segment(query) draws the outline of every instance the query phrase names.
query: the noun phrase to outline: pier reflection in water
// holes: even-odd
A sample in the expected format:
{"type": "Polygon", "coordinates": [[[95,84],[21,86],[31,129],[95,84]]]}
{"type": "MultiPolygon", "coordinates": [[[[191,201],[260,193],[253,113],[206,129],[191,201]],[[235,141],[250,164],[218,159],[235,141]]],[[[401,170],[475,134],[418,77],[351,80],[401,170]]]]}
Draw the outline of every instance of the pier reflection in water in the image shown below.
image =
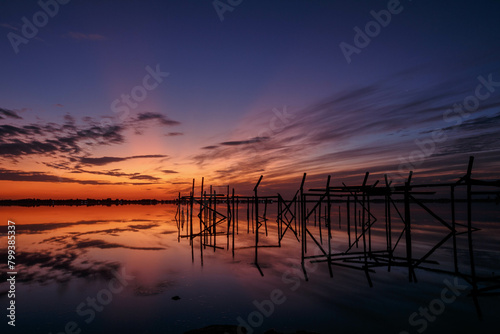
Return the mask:
{"type": "MultiPolygon", "coordinates": [[[[304,279],[301,263],[301,245],[293,233],[287,232],[281,241],[281,247],[259,247],[259,264],[264,276],[254,266],[254,248],[255,236],[245,221],[246,210],[240,210],[239,230],[235,237],[235,252],[232,256],[232,234],[228,250],[226,236],[219,234],[215,243],[224,249],[208,247],[203,251],[203,265],[201,259],[200,238],[193,238],[193,249],[186,236],[187,218],[175,220],[177,205],[150,206],[1,208],[2,216],[16,221],[18,236],[18,324],[29,331],[60,332],[69,321],[75,321],[84,332],[103,333],[112,329],[126,333],[132,331],[179,333],[211,324],[237,324],[238,317],[245,319],[256,309],[253,301],[269,300],[272,290],[280,289],[286,298],[255,332],[273,328],[291,332],[301,328],[326,333],[332,326],[343,332],[354,332],[370,328],[374,331],[398,332],[409,327],[408,316],[438,297],[445,286],[444,279],[452,281],[454,276],[415,269],[418,283],[408,283],[407,267],[392,267],[389,273],[387,267],[371,268],[377,273],[370,273],[373,287],[369,287],[363,271],[333,265],[333,279],[326,264],[306,262],[308,281],[304,279]],[[75,311],[81,303],[87,304],[87,298],[95,298],[101,290],[106,289],[116,270],[134,276],[121,292],[112,295],[112,300],[87,324],[88,316],[81,316],[75,311]]],[[[498,226],[498,207],[489,203],[474,203],[474,226],[481,229],[473,233],[476,274],[493,277],[499,273],[500,232],[498,226]]],[[[428,328],[429,333],[448,328],[491,328],[499,308],[499,298],[494,296],[478,298],[483,320],[479,322],[473,298],[469,295],[473,289],[469,286],[428,328]]],[[[413,252],[423,254],[440,240],[444,232],[417,210],[414,215],[413,237],[420,242],[413,252]]],[[[276,226],[276,206],[269,205],[266,215],[268,219],[268,237],[262,229],[259,246],[276,246],[279,232],[276,226]]],[[[452,240],[448,240],[433,255],[432,260],[439,262],[438,268],[449,271],[454,269],[452,240]]],[[[342,252],[341,241],[347,236],[346,225],[332,224],[332,252],[342,252]]],[[[457,250],[460,268],[469,269],[466,234],[457,238],[457,250]]],[[[375,250],[385,245],[384,228],[377,228],[375,223],[372,232],[372,246],[375,250]]],[[[372,202],[371,209],[374,215],[384,214],[384,204],[372,202]]],[[[431,204],[438,212],[448,210],[449,204],[431,204]]],[[[6,300],[6,283],[1,283],[1,300],[6,300]]],[[[320,222],[318,218],[315,227],[313,219],[308,225],[317,232],[320,222]]],[[[463,216],[465,210],[459,207],[456,216],[463,216]]],[[[308,254],[314,254],[314,245],[309,245],[308,254]]],[[[393,228],[400,231],[402,226],[395,223],[393,228]]],[[[464,278],[459,278],[460,284],[467,284],[464,278]]],[[[225,225],[219,225],[221,233],[225,225]]]]}
{"type": "MultiPolygon", "coordinates": [[[[393,332],[422,330],[425,326],[426,333],[447,332],[489,332],[497,325],[496,316],[500,310],[498,284],[500,249],[499,206],[492,202],[456,201],[452,211],[452,203],[427,202],[414,193],[411,202],[405,202],[405,189],[393,189],[394,193],[379,193],[379,201],[369,188],[325,188],[312,192],[302,185],[294,198],[288,199],[233,195],[232,189],[213,189],[180,199],[178,205],[86,207],[0,207],[2,219],[15,220],[17,229],[18,271],[17,301],[19,315],[17,325],[27,332],[64,332],[67,323],[74,322],[83,333],[119,332],[124,333],[179,333],[213,324],[248,324],[255,333],[262,333],[271,328],[284,332],[294,332],[300,328],[323,333],[393,332]],[[257,306],[274,299],[273,307],[263,311],[257,306]],[[411,222],[411,240],[407,235],[405,219],[411,222]],[[423,308],[428,310],[427,318],[421,313],[423,308]],[[407,242],[411,243],[410,256],[407,242]]],[[[0,300],[6,301],[6,283],[0,283],[0,300]]],[[[1,242],[5,245],[6,233],[2,230],[1,242]]],[[[468,194],[457,190],[457,197],[468,194]]]]}

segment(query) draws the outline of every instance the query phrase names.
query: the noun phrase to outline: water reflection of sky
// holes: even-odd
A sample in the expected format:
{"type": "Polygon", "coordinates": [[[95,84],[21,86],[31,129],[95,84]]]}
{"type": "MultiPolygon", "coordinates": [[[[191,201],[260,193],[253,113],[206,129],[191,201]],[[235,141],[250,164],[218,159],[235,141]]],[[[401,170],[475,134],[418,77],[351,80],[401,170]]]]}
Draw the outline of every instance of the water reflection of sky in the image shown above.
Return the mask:
{"type": "MultiPolygon", "coordinates": [[[[418,283],[409,283],[406,269],[394,267],[389,274],[386,268],[377,268],[372,278],[375,287],[369,288],[364,272],[335,266],[333,279],[329,277],[327,266],[323,262],[310,266],[309,282],[305,282],[298,266],[300,262],[300,245],[290,232],[280,248],[259,248],[259,256],[263,277],[253,265],[253,249],[245,247],[253,244],[254,234],[247,235],[245,219],[240,219],[239,233],[236,237],[236,250],[234,259],[230,250],[205,249],[201,267],[199,243],[195,240],[194,247],[195,261],[191,262],[191,249],[188,238],[178,238],[177,224],[174,220],[175,206],[154,206],[1,208],[2,218],[16,221],[17,232],[17,251],[18,289],[16,297],[18,308],[17,328],[25,332],[61,332],[68,321],[75,321],[84,333],[178,333],[212,324],[236,324],[238,316],[246,319],[255,308],[253,302],[269,299],[273,289],[280,289],[287,301],[276,306],[274,311],[255,332],[259,333],[271,328],[286,332],[304,329],[327,333],[339,332],[346,333],[373,332],[398,333],[409,328],[408,316],[438,297],[447,279],[453,282],[453,276],[417,270],[418,283]],[[124,271],[134,277],[122,292],[113,294],[112,301],[88,324],[75,312],[78,305],[107,287],[115,273],[124,271]]],[[[496,315],[500,310],[499,297],[483,297],[479,299],[485,320],[479,321],[471,298],[465,292],[428,326],[427,332],[485,332],[495,324],[496,315]]],[[[498,206],[490,204],[476,204],[475,225],[483,230],[474,233],[475,256],[479,274],[500,274],[500,232],[498,226],[498,206]]],[[[448,234],[445,228],[434,222],[421,211],[414,211],[414,253],[421,256],[448,234]]],[[[372,248],[384,247],[383,206],[374,205],[373,209],[380,222],[374,225],[372,248]]],[[[452,269],[451,238],[431,258],[440,262],[442,268],[452,269]]],[[[344,224],[341,230],[334,226],[332,244],[335,251],[345,249],[346,230],[344,224]]],[[[468,267],[467,239],[465,235],[458,238],[460,266],[467,273],[468,267]]],[[[277,232],[270,219],[269,224],[269,237],[261,236],[262,244],[277,244],[277,232]]],[[[7,301],[7,283],[0,283],[0,300],[4,306],[7,301]]],[[[456,221],[465,223],[463,208],[459,208],[456,221]]],[[[446,218],[446,204],[433,205],[446,218]]],[[[402,226],[394,221],[394,240],[402,226]]],[[[1,230],[1,244],[6,245],[5,230],[1,230]]],[[[222,235],[217,242],[226,247],[226,239],[222,235]]],[[[199,227],[195,219],[195,233],[199,227]]],[[[2,260],[6,250],[2,248],[2,260]]],[[[274,214],[270,208],[269,218],[274,214]]]]}

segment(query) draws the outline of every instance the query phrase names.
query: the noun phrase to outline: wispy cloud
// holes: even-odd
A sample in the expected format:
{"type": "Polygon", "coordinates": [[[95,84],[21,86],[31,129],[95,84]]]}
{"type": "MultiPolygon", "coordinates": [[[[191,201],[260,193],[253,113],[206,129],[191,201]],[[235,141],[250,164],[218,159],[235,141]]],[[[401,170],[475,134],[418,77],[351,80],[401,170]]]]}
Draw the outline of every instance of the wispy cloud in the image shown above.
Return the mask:
{"type": "Polygon", "coordinates": [[[0,23],[0,26],[6,28],[17,31],[20,31],[20,29],[10,24],[6,23],[0,23]]]}
{"type": "Polygon", "coordinates": [[[49,163],[42,163],[49,167],[57,169],[65,170],[69,173],[74,174],[90,174],[95,175],[108,176],[120,178],[125,177],[131,180],[145,180],[156,181],[160,180],[160,178],[148,175],[142,174],[138,172],[130,173],[123,172],[119,169],[107,170],[99,170],[97,171],[84,169],[78,166],[71,168],[67,166],[59,164],[49,163]]]}
{"type": "Polygon", "coordinates": [[[73,183],[84,185],[147,185],[156,184],[159,179],[155,177],[146,175],[136,175],[128,178],[132,180],[140,180],[153,181],[151,182],[112,182],[101,180],[83,180],[61,176],[43,172],[33,171],[28,171],[12,170],[0,168],[0,180],[11,181],[43,182],[73,183]]]}
{"type": "Polygon", "coordinates": [[[43,160],[39,162],[49,168],[61,171],[53,173],[36,170],[32,171],[13,168],[0,170],[0,180],[40,182],[51,182],[72,183],[90,185],[115,185],[126,184],[135,185],[156,184],[162,179],[158,176],[149,174],[142,171],[124,172],[119,169],[105,170],[98,170],[98,168],[114,163],[118,163],[136,159],[154,159],[165,160],[169,156],[162,154],[136,155],[130,156],[94,156],[96,149],[105,146],[118,146],[125,143],[127,130],[143,126],[170,126],[180,124],[179,122],[169,119],[165,115],[154,113],[140,113],[133,121],[123,122],[101,122],[91,117],[83,117],[79,123],[70,113],[64,115],[61,123],[45,123],[40,120],[36,123],[30,123],[22,125],[12,122],[23,119],[14,111],[0,107],[0,120],[8,121],[13,120],[8,124],[0,124],[0,159],[10,161],[15,164],[29,156],[37,156],[43,160]],[[75,176],[86,174],[117,178],[117,182],[110,182],[106,179],[100,180],[80,180],[75,176]],[[153,120],[152,124],[144,124],[153,120]],[[74,179],[67,175],[75,175],[74,179]]]}
{"type": "MultiPolygon", "coordinates": [[[[168,126],[178,125],[181,123],[180,122],[173,120],[170,119],[164,115],[159,113],[147,112],[142,112],[144,113],[139,113],[136,119],[137,121],[141,121],[154,120],[159,122],[160,124],[168,126]]],[[[177,132],[176,135],[178,134],[177,132]]]]}
{"type": "Polygon", "coordinates": [[[86,147],[105,145],[120,144],[124,142],[124,138],[122,134],[124,127],[117,125],[101,126],[97,124],[88,124],[82,127],[77,127],[70,115],[65,118],[65,123],[61,125],[52,123],[42,125],[34,124],[22,126],[5,125],[1,125],[0,140],[0,151],[3,157],[8,157],[15,158],[21,156],[38,154],[47,155],[62,153],[80,154],[85,152],[86,147]]]}
{"type": "Polygon", "coordinates": [[[185,134],[181,132],[170,132],[164,135],[167,136],[181,136],[185,134]]]}
{"type": "MultiPolygon", "coordinates": [[[[151,119],[159,120],[161,125],[175,125],[181,123],[168,119],[165,115],[150,113],[144,113],[138,115],[135,121],[121,124],[112,122],[106,123],[99,122],[90,117],[85,117],[82,124],[78,124],[73,116],[66,114],[63,118],[64,122],[60,124],[54,123],[35,123],[24,125],[5,124],[0,126],[0,150],[2,158],[16,158],[28,155],[38,155],[57,156],[75,161],[82,159],[83,163],[100,165],[129,159],[134,157],[121,158],[117,157],[89,158],[90,149],[102,146],[119,145],[125,143],[125,131],[134,128],[151,119]]],[[[16,112],[0,107],[0,119],[23,119],[16,112]]],[[[162,155],[150,157],[167,157],[162,155]]]]}
{"type": "Polygon", "coordinates": [[[243,145],[257,143],[264,141],[269,139],[269,137],[257,137],[247,140],[232,141],[228,141],[220,143],[220,145],[231,146],[243,145]]]}
{"type": "Polygon", "coordinates": [[[100,34],[91,34],[71,31],[64,35],[63,37],[65,37],[77,40],[100,41],[103,41],[108,39],[106,37],[100,34]]]}
{"type": "Polygon", "coordinates": [[[148,175],[136,175],[131,177],[130,178],[130,179],[135,180],[141,180],[156,181],[160,180],[160,178],[148,175]]]}
{"type": "Polygon", "coordinates": [[[9,109],[0,108],[0,119],[10,118],[17,119],[22,119],[15,111],[7,110],[9,109]]]}
{"type": "Polygon", "coordinates": [[[178,173],[177,171],[171,170],[162,170],[160,171],[166,174],[169,174],[178,173]]]}
{"type": "Polygon", "coordinates": [[[78,161],[84,165],[103,166],[111,163],[120,162],[133,159],[148,158],[165,158],[169,156],[163,155],[135,155],[137,156],[121,157],[110,157],[108,156],[95,158],[93,157],[83,157],[78,161]]]}
{"type": "Polygon", "coordinates": [[[58,176],[42,172],[32,171],[26,172],[28,171],[12,170],[5,169],[1,168],[0,171],[0,180],[17,181],[42,182],[54,182],[75,183],[87,185],[91,185],[112,184],[112,183],[104,181],[92,180],[81,180],[58,176]]]}
{"type": "MultiPolygon", "coordinates": [[[[468,154],[480,154],[486,151],[492,158],[483,157],[490,163],[500,155],[499,113],[500,97],[482,104],[480,110],[456,128],[443,120],[443,113],[472,92],[478,83],[471,80],[465,89],[462,81],[452,78],[430,85],[404,91],[395,83],[401,78],[389,78],[385,81],[353,88],[333,95],[306,108],[294,112],[295,119],[279,132],[267,131],[271,134],[261,137],[237,138],[201,147],[201,152],[193,156],[193,162],[205,170],[213,165],[224,166],[211,172],[217,180],[229,179],[236,180],[254,178],[256,171],[262,171],[269,178],[282,178],[295,172],[306,172],[316,174],[333,174],[352,175],[370,170],[382,174],[397,170],[401,157],[419,148],[414,141],[437,129],[449,132],[449,139],[436,147],[435,153],[416,171],[425,175],[443,175],[443,170],[438,171],[436,160],[446,166],[451,158],[458,162],[466,161],[468,154]]],[[[260,114],[255,118],[261,122],[252,125],[256,130],[269,128],[270,115],[260,114]]],[[[233,133],[245,133],[241,128],[233,133]]],[[[494,170],[488,165],[485,169],[494,170]]]]}

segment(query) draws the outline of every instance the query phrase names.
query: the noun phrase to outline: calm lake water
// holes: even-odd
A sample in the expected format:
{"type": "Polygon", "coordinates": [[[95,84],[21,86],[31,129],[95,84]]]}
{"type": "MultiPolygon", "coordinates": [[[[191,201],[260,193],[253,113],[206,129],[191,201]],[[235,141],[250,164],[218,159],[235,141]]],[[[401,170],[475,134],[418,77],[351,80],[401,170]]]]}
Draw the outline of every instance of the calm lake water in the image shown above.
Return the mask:
{"type": "MultiPolygon", "coordinates": [[[[378,267],[371,275],[374,287],[369,287],[364,271],[334,265],[332,279],[325,263],[308,264],[308,282],[300,269],[300,244],[289,230],[280,247],[259,248],[259,261],[263,277],[254,265],[254,233],[247,234],[246,206],[240,206],[238,233],[235,237],[235,256],[227,247],[227,238],[221,234],[217,238],[217,245],[225,249],[204,248],[202,266],[199,237],[193,243],[194,263],[189,239],[178,236],[186,234],[187,222],[180,231],[174,218],[177,207],[173,205],[142,206],[130,205],[106,207],[0,207],[2,222],[0,242],[2,281],[0,285],[0,300],[4,328],[13,333],[58,333],[62,332],[89,333],[179,333],[214,324],[238,324],[241,319],[248,323],[254,333],[262,333],[272,328],[282,332],[294,332],[301,329],[323,333],[399,333],[403,331],[433,333],[491,333],[499,331],[500,296],[479,296],[476,305],[470,294],[472,287],[462,277],[416,269],[417,283],[408,282],[408,268],[398,267],[378,267]],[[7,325],[8,287],[5,278],[7,255],[6,225],[8,218],[16,223],[17,278],[16,291],[16,328],[7,325]],[[436,315],[430,314],[428,319],[418,313],[410,324],[409,318],[421,308],[434,308],[436,315]],[[454,291],[445,289],[450,285],[459,285],[454,291]],[[482,320],[478,319],[477,306],[482,311],[482,320]]],[[[474,203],[474,226],[482,229],[473,233],[477,275],[489,276],[500,275],[500,206],[490,203],[474,203]]],[[[414,257],[420,257],[448,234],[447,229],[416,207],[413,215],[414,257]]],[[[338,207],[333,207],[332,250],[343,251],[347,243],[345,212],[341,211],[342,228],[338,227],[338,207]]],[[[384,205],[374,203],[371,208],[379,220],[373,227],[372,249],[385,248],[384,205]]],[[[440,265],[433,268],[453,270],[452,240],[448,239],[428,260],[438,260],[440,265]]],[[[260,245],[277,245],[277,235],[274,204],[268,208],[268,237],[261,227],[260,245]]],[[[457,239],[459,267],[466,274],[470,273],[467,233],[457,239]]],[[[447,220],[449,204],[428,204],[447,220]]],[[[394,212],[393,244],[403,229],[394,212]]],[[[465,223],[464,205],[457,204],[457,222],[465,223]]],[[[319,241],[319,231],[311,219],[310,228],[319,241]]],[[[400,255],[404,255],[404,235],[398,247],[400,255]]],[[[195,209],[194,232],[200,231],[195,209]]],[[[316,250],[309,238],[309,255],[316,250]]],[[[326,246],[326,231],[323,225],[322,237],[326,246]]],[[[223,233],[225,224],[218,230],[223,233]]]]}

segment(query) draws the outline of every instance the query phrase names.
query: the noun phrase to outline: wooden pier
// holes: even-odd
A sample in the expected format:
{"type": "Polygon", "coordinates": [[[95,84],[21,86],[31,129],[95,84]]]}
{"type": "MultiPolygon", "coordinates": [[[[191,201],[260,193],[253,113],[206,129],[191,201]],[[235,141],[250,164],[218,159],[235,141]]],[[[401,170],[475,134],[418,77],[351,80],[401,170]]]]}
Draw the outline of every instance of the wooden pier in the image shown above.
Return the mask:
{"type": "Polygon", "coordinates": [[[332,278],[335,272],[334,267],[342,267],[363,272],[369,285],[373,286],[371,275],[375,273],[375,269],[385,268],[389,271],[394,267],[406,267],[409,282],[417,282],[417,269],[458,276],[469,282],[479,318],[481,314],[477,299],[479,295],[500,294],[500,276],[477,276],[474,254],[473,233],[480,230],[473,225],[472,203],[475,197],[489,195],[500,197],[500,180],[492,181],[472,179],[474,157],[470,157],[466,173],[453,183],[413,184],[411,171],[403,185],[393,186],[386,175],[382,183],[378,180],[370,184],[368,171],[359,185],[347,185],[343,181],[341,186],[332,186],[329,175],[323,188],[305,189],[307,175],[304,173],[297,191],[291,199],[285,199],[279,193],[274,196],[258,196],[263,176],[258,179],[250,196],[235,195],[235,189],[227,185],[205,187],[203,177],[199,193],[195,188],[195,179],[188,196],[178,195],[176,216],[179,242],[182,238],[188,238],[191,247],[192,261],[195,261],[195,240],[199,241],[200,262],[203,266],[203,254],[207,251],[226,250],[232,252],[233,258],[239,248],[235,244],[235,238],[239,233],[254,234],[254,263],[259,272],[264,275],[259,263],[259,249],[266,247],[281,247],[286,235],[300,244],[300,256],[304,277],[308,280],[305,262],[325,263],[332,278]],[[440,240],[431,247],[421,243],[412,233],[415,223],[412,214],[417,208],[426,214],[443,232],[440,240]],[[451,240],[453,268],[442,269],[432,255],[451,240]],[[446,218],[438,214],[427,203],[443,192],[448,194],[449,212],[446,218]],[[457,242],[459,238],[466,238],[468,257],[466,266],[459,259],[457,242]],[[456,214],[456,206],[463,203],[467,206],[465,224],[459,223],[456,214]],[[384,205],[384,219],[373,214],[372,205],[375,201],[384,205]],[[456,200],[456,194],[459,189],[465,193],[465,202],[456,200]],[[270,206],[275,206],[275,221],[271,221],[268,214],[270,206]],[[246,218],[240,231],[240,217],[246,213],[246,218]],[[425,245],[424,253],[417,256],[415,250],[417,246],[420,254],[425,245]],[[271,236],[270,227],[278,232],[271,236]],[[379,237],[374,240],[375,233],[379,237]]]}

